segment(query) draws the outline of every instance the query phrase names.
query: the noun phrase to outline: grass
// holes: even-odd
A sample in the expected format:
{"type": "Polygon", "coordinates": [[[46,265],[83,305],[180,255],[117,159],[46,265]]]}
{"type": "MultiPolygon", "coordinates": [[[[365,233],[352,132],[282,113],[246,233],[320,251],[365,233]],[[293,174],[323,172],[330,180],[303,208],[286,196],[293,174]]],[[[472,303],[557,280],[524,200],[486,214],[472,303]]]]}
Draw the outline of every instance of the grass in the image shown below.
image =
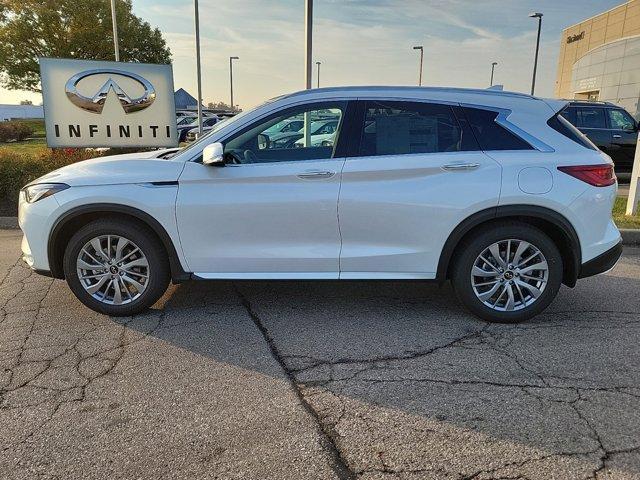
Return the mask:
{"type": "Polygon", "coordinates": [[[613,212],[613,217],[614,221],[619,228],[632,229],[640,229],[640,215],[630,216],[626,216],[625,213],[627,201],[627,197],[617,197],[614,205],[613,212]]]}
{"type": "Polygon", "coordinates": [[[45,153],[47,148],[45,139],[43,138],[34,139],[26,141],[18,142],[0,143],[0,154],[9,154],[11,153],[37,156],[40,154],[45,153]]]}

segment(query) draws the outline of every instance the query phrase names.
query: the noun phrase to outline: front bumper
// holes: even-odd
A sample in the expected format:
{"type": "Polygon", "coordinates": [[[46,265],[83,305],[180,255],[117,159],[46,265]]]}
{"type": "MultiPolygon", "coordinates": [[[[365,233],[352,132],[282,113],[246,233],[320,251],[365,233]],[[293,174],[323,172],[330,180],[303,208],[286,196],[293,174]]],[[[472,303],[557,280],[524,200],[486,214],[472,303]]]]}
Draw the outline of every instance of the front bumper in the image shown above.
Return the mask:
{"type": "Polygon", "coordinates": [[[47,249],[49,234],[52,222],[56,215],[59,205],[54,195],[45,198],[34,203],[28,203],[24,197],[24,192],[21,192],[19,197],[18,220],[19,225],[23,233],[23,237],[21,247],[24,260],[30,268],[38,272],[46,272],[50,271],[47,249]]]}
{"type": "Polygon", "coordinates": [[[622,239],[618,243],[608,250],[587,262],[582,264],[578,278],[584,278],[602,273],[612,269],[616,264],[620,258],[623,250],[622,243],[622,239]]]}

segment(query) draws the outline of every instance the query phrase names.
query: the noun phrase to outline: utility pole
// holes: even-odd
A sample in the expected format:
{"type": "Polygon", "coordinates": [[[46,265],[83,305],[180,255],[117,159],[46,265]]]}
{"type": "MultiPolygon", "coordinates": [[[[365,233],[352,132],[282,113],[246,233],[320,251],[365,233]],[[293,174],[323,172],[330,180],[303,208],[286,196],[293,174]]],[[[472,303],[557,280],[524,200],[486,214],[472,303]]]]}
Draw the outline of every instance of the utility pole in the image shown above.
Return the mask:
{"type": "Polygon", "coordinates": [[[532,81],[531,91],[531,95],[534,95],[535,87],[536,75],[538,59],[541,33],[541,27],[543,14],[538,12],[529,14],[529,18],[538,18],[538,26],[536,46],[533,72],[532,81]]]}
{"type": "Polygon", "coordinates": [[[317,67],[317,88],[320,88],[320,68],[321,62],[317,61],[316,63],[317,67]]]}
{"type": "Polygon", "coordinates": [[[415,50],[419,50],[420,52],[419,76],[419,80],[418,85],[421,86],[422,84],[423,63],[423,46],[414,46],[413,49],[415,50]]]}
{"type": "Polygon", "coordinates": [[[119,43],[117,23],[116,8],[116,3],[115,5],[116,0],[111,0],[111,12],[112,16],[113,34],[114,43],[115,57],[115,61],[118,62],[120,61],[119,47],[119,43]]]}
{"type": "Polygon", "coordinates": [[[240,58],[236,56],[231,56],[229,57],[230,79],[230,100],[231,104],[230,105],[232,110],[234,110],[234,106],[233,83],[233,60],[237,60],[240,58]]]}
{"type": "Polygon", "coordinates": [[[203,123],[202,100],[201,66],[200,45],[199,17],[198,0],[194,0],[195,14],[195,29],[196,51],[197,86],[198,103],[197,107],[198,115],[198,130],[200,136],[203,132],[203,123]]]}

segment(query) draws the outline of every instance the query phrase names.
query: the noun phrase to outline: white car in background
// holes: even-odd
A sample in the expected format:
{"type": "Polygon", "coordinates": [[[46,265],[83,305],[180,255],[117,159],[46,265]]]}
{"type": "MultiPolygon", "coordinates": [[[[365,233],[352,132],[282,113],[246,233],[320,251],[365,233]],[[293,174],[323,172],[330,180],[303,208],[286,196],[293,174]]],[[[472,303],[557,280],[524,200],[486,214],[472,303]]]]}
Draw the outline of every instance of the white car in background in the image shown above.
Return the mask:
{"type": "Polygon", "coordinates": [[[65,279],[77,298],[93,310],[112,315],[133,315],[155,304],[171,280],[238,279],[296,280],[353,279],[451,281],[459,300],[475,315],[492,322],[519,322],[539,313],[551,303],[563,283],[572,288],[578,279],[611,269],[621,255],[621,236],[610,216],[617,188],[611,160],[558,114],[567,103],[508,92],[446,88],[394,87],[343,87],[306,90],[273,100],[215,126],[210,133],[169,159],[99,158],[74,164],[49,173],[24,187],[19,198],[19,223],[24,233],[22,248],[24,261],[39,273],[65,279]],[[273,149],[265,134],[273,125],[291,118],[318,118],[318,112],[336,117],[335,144],[273,149]]]}

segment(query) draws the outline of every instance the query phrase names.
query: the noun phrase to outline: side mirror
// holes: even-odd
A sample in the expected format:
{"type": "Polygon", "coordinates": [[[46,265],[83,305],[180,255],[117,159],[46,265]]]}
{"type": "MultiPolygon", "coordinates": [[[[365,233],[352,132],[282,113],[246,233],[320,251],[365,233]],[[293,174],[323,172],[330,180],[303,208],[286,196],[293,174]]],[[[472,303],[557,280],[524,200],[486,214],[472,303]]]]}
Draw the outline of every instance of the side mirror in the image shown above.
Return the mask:
{"type": "Polygon", "coordinates": [[[203,165],[220,166],[225,166],[224,153],[224,148],[221,143],[217,142],[209,145],[204,148],[203,153],[203,165]]]}
{"type": "Polygon", "coordinates": [[[263,133],[259,134],[258,135],[258,139],[257,137],[258,143],[258,149],[263,150],[270,148],[270,141],[269,136],[263,133]]]}

